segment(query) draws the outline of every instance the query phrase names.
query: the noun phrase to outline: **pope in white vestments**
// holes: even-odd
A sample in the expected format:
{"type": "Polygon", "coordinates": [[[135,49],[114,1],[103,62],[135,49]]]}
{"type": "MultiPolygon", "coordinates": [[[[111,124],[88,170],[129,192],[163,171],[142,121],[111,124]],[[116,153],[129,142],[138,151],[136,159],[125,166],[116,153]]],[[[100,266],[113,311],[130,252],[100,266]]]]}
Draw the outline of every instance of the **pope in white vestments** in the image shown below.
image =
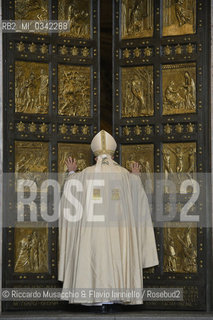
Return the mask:
{"type": "MultiPolygon", "coordinates": [[[[63,290],[69,290],[80,293],[66,298],[70,303],[93,304],[110,303],[135,304],[143,304],[142,295],[125,294],[126,290],[141,292],[143,288],[143,269],[157,265],[158,261],[155,238],[149,207],[148,200],[139,176],[126,170],[112,159],[117,146],[113,137],[102,129],[92,140],[91,148],[96,157],[96,164],[77,173],[71,172],[66,180],[60,204],[59,233],[59,257],[58,280],[63,281],[63,290]],[[85,294],[82,298],[81,293],[85,290],[85,294]]],[[[138,164],[134,165],[137,173],[138,164]]]]}

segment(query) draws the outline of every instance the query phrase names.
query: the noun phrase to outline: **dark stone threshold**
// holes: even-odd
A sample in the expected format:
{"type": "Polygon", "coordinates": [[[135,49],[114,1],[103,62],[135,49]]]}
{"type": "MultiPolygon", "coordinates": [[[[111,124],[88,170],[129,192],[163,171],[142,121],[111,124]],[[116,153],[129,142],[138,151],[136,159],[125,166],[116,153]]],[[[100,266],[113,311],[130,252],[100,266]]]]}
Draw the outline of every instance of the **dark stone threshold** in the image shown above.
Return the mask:
{"type": "Polygon", "coordinates": [[[146,320],[157,319],[161,320],[165,319],[180,320],[178,319],[187,320],[206,320],[210,319],[213,320],[213,312],[210,313],[197,311],[198,312],[184,311],[186,312],[180,311],[151,311],[131,312],[123,312],[117,313],[113,312],[103,313],[97,310],[97,311],[87,313],[81,312],[83,313],[63,312],[59,311],[51,312],[53,311],[35,312],[5,312],[0,315],[0,319],[4,320],[5,319],[13,320],[17,319],[40,320],[66,320],[70,319],[75,320],[89,319],[94,320],[112,320],[110,319],[119,320],[130,320],[128,319],[135,320],[133,319],[142,320],[146,320]]]}

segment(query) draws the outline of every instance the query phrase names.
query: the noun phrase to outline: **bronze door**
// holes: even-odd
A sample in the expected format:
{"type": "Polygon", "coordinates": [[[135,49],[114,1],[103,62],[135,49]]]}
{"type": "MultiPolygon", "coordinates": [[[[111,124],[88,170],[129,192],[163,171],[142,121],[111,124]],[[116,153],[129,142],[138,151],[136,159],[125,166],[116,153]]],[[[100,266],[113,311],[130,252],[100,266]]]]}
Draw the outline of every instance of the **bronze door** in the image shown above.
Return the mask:
{"type": "MultiPolygon", "coordinates": [[[[69,154],[78,160],[81,170],[92,163],[92,155],[90,151],[90,141],[99,128],[99,2],[95,0],[71,1],[65,0],[13,1],[9,2],[5,0],[3,4],[3,20],[30,20],[45,21],[49,20],[70,21],[70,33],[61,32],[55,33],[50,30],[40,29],[40,33],[17,32],[4,34],[4,169],[5,173],[31,177],[36,173],[48,174],[63,173],[65,169],[64,160],[69,154]]],[[[60,287],[57,277],[58,252],[57,225],[49,225],[42,221],[41,213],[44,208],[39,203],[40,194],[37,199],[38,211],[38,222],[29,222],[28,210],[25,214],[25,223],[16,223],[16,208],[22,204],[16,202],[16,186],[5,178],[4,233],[3,276],[3,287],[60,287]]],[[[12,301],[4,303],[4,310],[47,308],[56,308],[60,306],[60,302],[20,302],[12,301]]]]}
{"type": "MultiPolygon", "coordinates": [[[[183,301],[173,302],[148,301],[140,308],[151,309],[194,310],[209,310],[210,304],[209,278],[211,255],[210,222],[210,194],[205,173],[210,171],[210,124],[209,117],[210,113],[209,96],[209,46],[210,40],[208,29],[210,22],[210,1],[190,0],[183,1],[165,0],[145,0],[141,1],[133,0],[114,0],[113,5],[113,44],[114,48],[113,63],[113,118],[113,132],[119,144],[117,158],[123,166],[128,167],[131,161],[136,161],[140,162],[142,174],[150,178],[150,203],[153,217],[160,263],[157,267],[144,271],[144,281],[146,287],[158,287],[183,288],[183,301]],[[200,196],[195,205],[189,211],[192,215],[197,213],[201,215],[202,224],[180,222],[180,214],[185,204],[191,198],[190,193],[182,195],[177,188],[176,215],[172,222],[158,223],[159,203],[152,199],[157,199],[159,189],[156,181],[161,177],[165,179],[170,179],[171,175],[176,178],[176,186],[180,187],[182,176],[186,179],[198,179],[200,184],[200,196]]],[[[171,205],[169,199],[170,189],[165,189],[163,196],[163,214],[167,216],[171,205]]]]}

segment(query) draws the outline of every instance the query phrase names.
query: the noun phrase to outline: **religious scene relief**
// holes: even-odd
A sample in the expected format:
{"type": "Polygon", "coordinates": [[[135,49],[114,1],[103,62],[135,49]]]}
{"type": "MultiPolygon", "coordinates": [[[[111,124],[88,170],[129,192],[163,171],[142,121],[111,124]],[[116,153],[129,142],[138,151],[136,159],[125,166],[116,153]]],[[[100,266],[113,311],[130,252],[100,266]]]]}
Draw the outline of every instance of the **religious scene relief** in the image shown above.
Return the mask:
{"type": "Polygon", "coordinates": [[[147,192],[149,193],[153,192],[154,184],[154,178],[153,174],[154,170],[154,145],[152,144],[143,144],[141,145],[123,145],[122,148],[122,166],[124,167],[131,172],[131,166],[134,162],[138,162],[140,166],[141,178],[144,187],[147,192]]]}
{"type": "MultiPolygon", "coordinates": [[[[169,180],[176,184],[176,191],[179,192],[181,183],[187,179],[193,180],[192,179],[196,180],[196,143],[191,142],[189,143],[168,143],[163,144],[163,165],[164,177],[165,181],[169,180]]],[[[165,185],[165,193],[169,193],[169,186],[165,185]]]]}
{"type": "Polygon", "coordinates": [[[122,0],[122,17],[121,21],[122,25],[121,27],[122,33],[122,39],[138,38],[149,37],[153,37],[153,0],[122,0]]]}
{"type": "Polygon", "coordinates": [[[146,66],[143,67],[122,68],[122,117],[132,117],[151,116],[154,114],[153,93],[153,66],[146,66]]]}
{"type": "Polygon", "coordinates": [[[91,156],[90,145],[84,144],[77,144],[63,143],[59,143],[58,146],[58,172],[62,174],[59,175],[59,182],[62,184],[67,174],[67,167],[65,163],[65,160],[69,157],[75,158],[77,162],[77,168],[76,172],[80,172],[81,171],[90,165],[91,161],[91,156]]]}
{"type": "Polygon", "coordinates": [[[41,21],[48,20],[48,0],[15,0],[15,20],[39,20],[41,21]]]}
{"type": "Polygon", "coordinates": [[[175,222],[171,223],[169,222],[165,224],[164,231],[164,272],[193,273],[197,273],[197,229],[195,223],[185,223],[181,225],[181,223],[175,222]]]}
{"type": "Polygon", "coordinates": [[[91,96],[91,83],[90,76],[91,78],[90,71],[91,73],[90,67],[75,66],[59,65],[58,68],[58,114],[60,115],[81,117],[86,116],[90,116],[91,110],[90,102],[91,96]]]}
{"type": "Polygon", "coordinates": [[[37,187],[39,188],[42,182],[47,179],[48,171],[48,143],[40,142],[31,142],[33,141],[28,142],[16,141],[15,144],[15,172],[16,180],[21,179],[31,180],[31,181],[36,183],[37,187]]]}
{"type": "Polygon", "coordinates": [[[41,63],[29,62],[16,61],[15,66],[15,112],[18,112],[32,114],[47,114],[49,105],[49,85],[48,64],[41,63]]]}
{"type": "Polygon", "coordinates": [[[36,227],[31,224],[27,225],[18,225],[15,229],[15,242],[14,240],[15,246],[14,268],[14,272],[21,273],[39,273],[48,272],[48,228],[43,225],[36,227]]]}
{"type": "Polygon", "coordinates": [[[58,3],[58,13],[59,11],[58,18],[60,20],[65,20],[69,22],[70,24],[70,32],[62,33],[61,34],[61,35],[70,37],[75,38],[82,38],[89,39],[90,37],[90,0],[80,0],[82,1],[74,0],[59,0],[58,3]]]}
{"type": "Polygon", "coordinates": [[[166,115],[173,114],[196,113],[196,66],[194,62],[189,64],[165,65],[163,67],[163,72],[162,70],[163,78],[163,114],[166,115]]]}
{"type": "Polygon", "coordinates": [[[177,35],[192,34],[196,32],[196,0],[163,0],[163,36],[177,35]]]}

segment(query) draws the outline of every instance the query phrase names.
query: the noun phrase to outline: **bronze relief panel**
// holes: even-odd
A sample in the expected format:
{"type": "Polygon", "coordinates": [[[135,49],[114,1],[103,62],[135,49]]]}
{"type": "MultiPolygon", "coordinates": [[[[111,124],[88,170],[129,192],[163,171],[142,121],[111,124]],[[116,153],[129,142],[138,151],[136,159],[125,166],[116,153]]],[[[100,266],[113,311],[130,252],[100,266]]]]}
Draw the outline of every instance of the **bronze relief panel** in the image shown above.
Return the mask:
{"type": "Polygon", "coordinates": [[[194,34],[196,31],[196,1],[194,0],[163,0],[163,36],[179,35],[190,34],[194,34]]]}
{"type": "Polygon", "coordinates": [[[49,79],[48,64],[31,62],[16,61],[15,66],[15,112],[18,112],[32,114],[47,114],[49,106],[49,79]]]}
{"type": "Polygon", "coordinates": [[[142,1],[134,0],[122,0],[122,16],[121,23],[122,39],[140,38],[149,37],[153,37],[153,11],[154,9],[153,4],[153,0],[140,0],[142,1]]]}
{"type": "Polygon", "coordinates": [[[177,114],[194,113],[196,112],[196,63],[188,63],[186,64],[179,64],[163,65],[162,69],[163,87],[163,115],[177,114]]]}
{"type": "Polygon", "coordinates": [[[58,114],[60,115],[81,117],[86,116],[90,116],[91,112],[91,67],[77,66],[59,65],[58,68],[58,114]]]}
{"type": "Polygon", "coordinates": [[[14,255],[14,272],[19,273],[41,273],[48,272],[48,229],[46,223],[20,223],[16,225],[14,235],[14,242],[15,246],[14,255]]]}
{"type": "Polygon", "coordinates": [[[15,19],[18,20],[48,20],[49,15],[48,14],[48,0],[15,0],[15,19]]]}
{"type": "Polygon", "coordinates": [[[62,174],[59,177],[59,182],[62,183],[65,177],[64,174],[67,170],[66,166],[65,161],[69,156],[76,159],[77,163],[77,172],[81,171],[90,165],[91,161],[91,152],[90,145],[86,144],[80,144],[62,143],[58,143],[58,172],[62,174]]]}
{"type": "Polygon", "coordinates": [[[137,162],[139,163],[142,180],[142,181],[146,187],[146,191],[148,192],[152,192],[153,191],[154,181],[154,174],[153,176],[154,168],[154,145],[152,144],[142,144],[138,145],[122,145],[122,150],[121,148],[122,156],[122,166],[126,168],[127,170],[131,171],[131,167],[132,163],[137,162]]]}
{"type": "Polygon", "coordinates": [[[35,182],[39,187],[43,180],[47,178],[48,170],[48,163],[49,159],[48,152],[48,143],[46,142],[19,141],[15,141],[15,173],[17,179],[28,179],[35,182]]]}
{"type": "Polygon", "coordinates": [[[89,39],[90,37],[91,23],[90,24],[91,8],[91,1],[89,0],[80,0],[82,1],[74,0],[59,0],[58,3],[58,20],[65,20],[69,21],[70,25],[70,32],[64,33],[59,33],[64,36],[68,36],[74,38],[80,38],[89,39]]]}
{"type": "Polygon", "coordinates": [[[196,223],[167,222],[164,227],[164,264],[163,268],[164,272],[192,273],[197,273],[197,227],[196,223]]]}
{"type": "Polygon", "coordinates": [[[154,114],[153,91],[153,66],[144,66],[142,67],[138,67],[122,68],[122,117],[133,117],[150,116],[154,114]]]}
{"type": "MultiPolygon", "coordinates": [[[[176,186],[178,193],[181,183],[186,179],[196,179],[196,142],[186,142],[184,143],[163,143],[163,169],[165,177],[165,180],[170,180],[174,182],[176,186]]],[[[165,192],[168,193],[169,191],[167,186],[165,192]]]]}

